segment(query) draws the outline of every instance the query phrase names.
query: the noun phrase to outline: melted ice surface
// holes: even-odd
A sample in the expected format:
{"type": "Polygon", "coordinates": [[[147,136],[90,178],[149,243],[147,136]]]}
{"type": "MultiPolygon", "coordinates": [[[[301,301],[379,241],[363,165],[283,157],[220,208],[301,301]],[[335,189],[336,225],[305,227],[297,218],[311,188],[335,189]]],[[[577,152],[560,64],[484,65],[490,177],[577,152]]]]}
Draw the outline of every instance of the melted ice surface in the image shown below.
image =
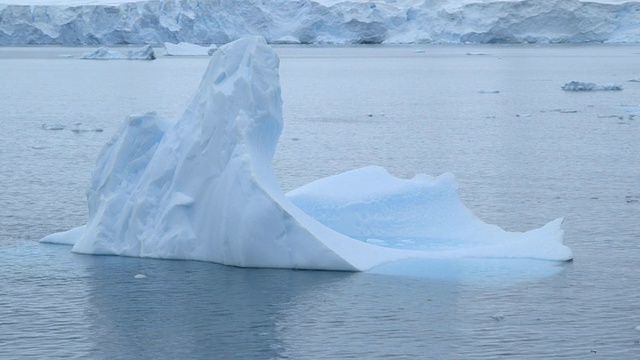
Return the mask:
{"type": "Polygon", "coordinates": [[[562,219],[555,220],[541,228],[523,233],[510,233],[482,222],[459,202],[454,176],[446,174],[437,178],[421,175],[408,180],[395,178],[379,167],[370,166],[315,181],[285,195],[276,180],[271,163],[283,125],[282,104],[278,74],[279,58],[261,37],[247,37],[226,45],[214,53],[198,90],[183,115],[175,122],[166,121],[154,113],[130,117],[120,128],[99,156],[88,191],[89,221],[85,226],[44,237],[43,242],[73,244],[73,252],[160,258],[205,260],[233,266],[342,270],[367,270],[382,264],[408,259],[521,258],[563,261],[572,259],[572,253],[563,243],[562,219]]]}

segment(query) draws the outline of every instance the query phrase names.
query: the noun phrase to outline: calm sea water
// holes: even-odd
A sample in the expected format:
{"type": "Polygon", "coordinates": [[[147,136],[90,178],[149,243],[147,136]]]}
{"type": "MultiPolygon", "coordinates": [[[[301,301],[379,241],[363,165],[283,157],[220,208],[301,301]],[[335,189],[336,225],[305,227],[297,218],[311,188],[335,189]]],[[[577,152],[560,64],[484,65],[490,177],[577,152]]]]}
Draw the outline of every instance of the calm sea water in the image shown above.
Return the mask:
{"type": "Polygon", "coordinates": [[[625,359],[640,358],[640,201],[640,83],[627,81],[640,78],[640,46],[459,46],[335,48],[315,47],[279,47],[286,126],[273,164],[286,191],[321,177],[370,164],[383,165],[395,175],[455,173],[463,202],[482,219],[514,231],[525,231],[565,215],[565,240],[575,253],[575,262],[552,267],[535,262],[469,262],[463,265],[435,264],[424,277],[373,274],[233,268],[209,263],[76,255],[67,247],[36,243],[42,236],[82,224],[86,219],[85,189],[97,154],[126,115],[154,110],[169,118],[178,115],[196,88],[207,63],[205,58],[161,58],[152,62],[118,61],[83,61],[66,55],[80,55],[85,49],[45,48],[0,48],[0,358],[109,358],[334,359],[342,358],[513,359],[585,358],[625,359]],[[574,93],[559,88],[571,80],[623,84],[624,91],[574,93]],[[63,124],[65,130],[43,130],[42,124],[63,124]],[[73,126],[104,131],[72,132],[73,126]]]}

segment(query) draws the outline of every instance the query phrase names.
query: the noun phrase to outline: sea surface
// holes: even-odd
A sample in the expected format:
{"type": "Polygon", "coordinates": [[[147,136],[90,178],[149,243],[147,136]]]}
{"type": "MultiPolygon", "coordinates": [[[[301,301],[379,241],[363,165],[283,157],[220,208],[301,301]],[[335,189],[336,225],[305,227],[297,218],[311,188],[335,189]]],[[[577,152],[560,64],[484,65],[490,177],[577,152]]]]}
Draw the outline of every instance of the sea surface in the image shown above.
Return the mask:
{"type": "Polygon", "coordinates": [[[204,57],[161,57],[154,61],[94,61],[77,59],[88,48],[0,48],[0,359],[40,358],[147,359],[634,359],[640,357],[640,81],[639,45],[461,46],[457,45],[338,47],[279,46],[285,126],[273,164],[285,192],[322,177],[371,164],[381,165],[397,176],[456,174],[462,201],[482,219],[511,231],[527,231],[564,216],[565,242],[574,251],[575,261],[559,264],[527,260],[471,261],[457,265],[433,263],[421,274],[360,273],[233,268],[205,262],[157,260],[71,254],[70,247],[37,243],[45,235],[84,224],[87,216],[86,189],[97,154],[128,115],[155,111],[169,119],[178,116],[195,90],[209,61],[204,57]],[[561,85],[571,81],[622,84],[623,91],[564,92],[561,85]]]}

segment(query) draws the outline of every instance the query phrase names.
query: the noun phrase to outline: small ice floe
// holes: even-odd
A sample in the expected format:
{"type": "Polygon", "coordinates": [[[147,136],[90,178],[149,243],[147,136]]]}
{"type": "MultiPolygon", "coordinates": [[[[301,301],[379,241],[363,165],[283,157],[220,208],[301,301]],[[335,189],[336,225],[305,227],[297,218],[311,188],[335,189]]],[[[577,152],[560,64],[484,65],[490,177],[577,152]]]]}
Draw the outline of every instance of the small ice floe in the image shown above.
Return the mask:
{"type": "Polygon", "coordinates": [[[493,320],[498,321],[498,322],[504,320],[505,316],[503,313],[500,312],[495,314],[491,316],[490,316],[493,320]]]}
{"type": "Polygon", "coordinates": [[[424,49],[417,49],[412,52],[416,53],[425,53],[426,50],[424,49]]]}
{"type": "Polygon", "coordinates": [[[580,112],[578,110],[568,109],[554,109],[550,110],[543,110],[539,111],[542,113],[551,112],[555,112],[565,114],[572,113],[576,113],[580,112]]]}
{"type": "Polygon", "coordinates": [[[137,274],[133,277],[136,279],[143,279],[147,278],[147,276],[143,274],[137,274]]]}
{"type": "Polygon", "coordinates": [[[625,119],[624,118],[624,116],[618,115],[597,115],[598,118],[617,118],[621,120],[625,119]]]}
{"type": "Polygon", "coordinates": [[[214,44],[208,46],[204,46],[196,44],[185,42],[181,42],[177,44],[166,42],[164,44],[166,56],[207,56],[212,54],[217,50],[217,46],[214,44]]]}
{"type": "Polygon", "coordinates": [[[53,130],[55,131],[60,130],[64,130],[66,126],[62,124],[57,123],[49,124],[45,124],[47,123],[41,125],[42,129],[47,130],[53,130]]]}
{"type": "Polygon", "coordinates": [[[110,50],[108,47],[101,47],[93,51],[86,53],[80,57],[81,59],[98,60],[155,60],[155,55],[153,50],[151,46],[147,45],[139,49],[133,50],[128,51],[127,56],[117,51],[110,50]]]}
{"type": "Polygon", "coordinates": [[[497,94],[501,92],[498,90],[481,90],[479,91],[478,92],[478,93],[483,94],[497,94]]]}
{"type": "Polygon", "coordinates": [[[281,37],[270,41],[270,43],[275,44],[301,44],[300,40],[295,37],[290,35],[286,35],[286,36],[281,37]]]}
{"type": "Polygon", "coordinates": [[[58,57],[63,58],[73,58],[73,55],[69,54],[59,54],[58,57]]]}
{"type": "Polygon", "coordinates": [[[75,123],[72,128],[71,131],[75,133],[95,132],[102,132],[105,131],[101,128],[91,128],[86,126],[81,123],[75,123]]]}
{"type": "Polygon", "coordinates": [[[516,114],[516,117],[528,118],[533,116],[530,114],[516,114]]]}
{"type": "Polygon", "coordinates": [[[584,91],[618,91],[623,90],[622,85],[618,84],[607,84],[599,85],[595,83],[582,82],[576,81],[572,81],[567,83],[562,86],[562,90],[567,91],[573,91],[577,92],[584,91]]]}

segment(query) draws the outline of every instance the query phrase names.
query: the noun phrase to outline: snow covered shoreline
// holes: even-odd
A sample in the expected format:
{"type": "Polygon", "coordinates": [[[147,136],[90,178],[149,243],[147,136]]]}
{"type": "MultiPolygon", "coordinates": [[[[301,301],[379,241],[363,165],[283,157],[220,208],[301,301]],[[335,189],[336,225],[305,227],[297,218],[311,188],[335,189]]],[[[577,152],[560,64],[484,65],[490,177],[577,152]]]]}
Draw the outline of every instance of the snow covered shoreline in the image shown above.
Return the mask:
{"type": "Polygon", "coordinates": [[[156,0],[136,2],[117,0],[68,0],[59,5],[46,5],[52,1],[38,0],[15,0],[13,5],[0,5],[0,45],[103,45],[154,44],[186,42],[196,44],[224,44],[246,35],[263,35],[269,43],[283,42],[309,44],[400,44],[423,43],[590,43],[594,42],[627,43],[640,43],[640,2],[556,0],[542,2],[537,0],[507,1],[469,0],[456,2],[450,1],[406,0],[348,1],[320,0],[265,1],[251,0],[231,3],[188,0],[156,0]]]}

